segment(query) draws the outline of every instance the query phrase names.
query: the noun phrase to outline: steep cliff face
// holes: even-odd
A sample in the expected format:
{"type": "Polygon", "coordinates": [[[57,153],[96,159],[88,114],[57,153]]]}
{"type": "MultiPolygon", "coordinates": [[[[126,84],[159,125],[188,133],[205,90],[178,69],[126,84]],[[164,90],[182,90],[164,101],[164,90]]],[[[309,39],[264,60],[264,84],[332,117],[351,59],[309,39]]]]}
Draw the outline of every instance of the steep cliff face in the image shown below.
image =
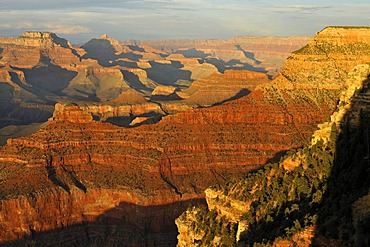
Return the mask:
{"type": "Polygon", "coordinates": [[[57,111],[50,123],[34,134],[23,138],[8,140],[8,144],[2,148],[0,157],[1,169],[1,191],[0,230],[1,242],[17,245],[24,243],[53,244],[92,244],[96,241],[104,241],[100,244],[123,243],[132,246],[157,245],[174,245],[176,238],[176,230],[173,219],[189,206],[199,202],[200,194],[184,194],[180,197],[179,193],[166,179],[164,173],[166,161],[163,157],[163,149],[148,141],[142,143],[128,136],[130,130],[93,121],[91,115],[76,106],[64,107],[57,105],[57,111]],[[53,231],[66,238],[53,238],[53,231]],[[78,230],[71,233],[70,228],[78,230]]]}
{"type": "Polygon", "coordinates": [[[369,28],[363,28],[327,27],[320,32],[305,46],[291,55],[287,60],[283,71],[277,80],[276,86],[298,88],[315,87],[333,89],[340,89],[347,78],[348,74],[356,65],[368,62],[370,58],[370,52],[369,45],[370,41],[369,32],[369,28]]]}
{"type": "MultiPolygon", "coordinates": [[[[9,140],[7,145],[1,149],[1,165],[7,169],[1,171],[5,179],[2,183],[2,200],[6,222],[3,226],[5,240],[14,240],[30,234],[36,239],[38,230],[53,230],[86,222],[84,217],[70,218],[70,214],[65,214],[57,223],[45,224],[43,228],[35,226],[33,222],[42,222],[41,214],[35,214],[19,226],[11,215],[14,209],[6,209],[12,205],[8,200],[17,200],[40,194],[49,200],[56,200],[55,205],[64,205],[66,200],[71,201],[76,200],[74,190],[88,193],[100,188],[130,192],[135,204],[161,205],[177,203],[204,196],[202,192],[209,186],[213,184],[223,183],[233,177],[241,176],[250,170],[256,168],[275,156],[280,151],[301,145],[316,124],[324,119],[322,112],[330,112],[330,107],[323,104],[318,106],[302,102],[298,104],[292,99],[285,105],[277,105],[268,101],[260,89],[246,97],[216,107],[186,111],[177,115],[164,117],[159,123],[130,129],[124,129],[111,125],[92,121],[91,116],[76,106],[62,108],[61,112],[56,112],[53,121],[36,133],[27,137],[9,140]],[[66,196],[54,198],[54,189],[66,196]],[[145,201],[137,202],[142,195],[146,197],[145,201]],[[15,226],[9,233],[9,225],[15,226]]],[[[161,239],[161,233],[173,228],[170,223],[160,225],[160,231],[153,230],[142,221],[154,222],[156,218],[145,215],[138,215],[140,226],[144,225],[144,235],[161,239]]],[[[169,221],[186,207],[174,207],[175,212],[168,211],[171,206],[167,206],[163,211],[169,221]]],[[[116,217],[121,219],[126,217],[127,210],[118,210],[116,217]]],[[[322,101],[330,105],[334,102],[327,94],[322,101]]],[[[105,206],[90,217],[95,218],[103,211],[108,210],[105,206]]],[[[174,244],[176,233],[166,235],[174,244]]],[[[119,220],[119,224],[128,225],[134,224],[130,221],[119,220]]],[[[80,209],[81,215],[85,215],[85,209],[80,209]]],[[[75,207],[67,206],[68,210],[73,211],[75,207]]],[[[124,241],[127,235],[123,234],[120,239],[124,241]]],[[[120,196],[118,200],[129,201],[120,196]]],[[[112,208],[117,204],[111,203],[112,208]]],[[[78,200],[85,201],[78,196],[78,200]]],[[[190,202],[183,203],[188,206],[190,202]]]]}
{"type": "MultiPolygon", "coordinates": [[[[208,208],[195,207],[189,210],[176,220],[180,234],[178,246],[217,246],[239,244],[248,246],[257,243],[278,246],[308,246],[313,243],[320,245],[360,245],[369,240],[364,235],[363,228],[368,217],[368,210],[364,209],[367,202],[366,196],[369,188],[368,178],[370,174],[366,168],[367,156],[366,126],[370,110],[368,100],[369,93],[368,78],[369,73],[369,64],[354,66],[353,54],[358,53],[359,63],[368,60],[367,49],[361,50],[349,48],[354,44],[361,47],[369,32],[367,28],[336,28],[332,27],[319,32],[305,49],[316,50],[325,42],[334,55],[328,52],[327,57],[338,57],[339,61],[329,60],[339,66],[337,71],[348,71],[349,63],[353,65],[352,70],[343,76],[344,82],[329,68],[327,74],[322,74],[327,66],[327,60],[319,59],[309,62],[298,50],[287,63],[287,69],[282,72],[283,76],[291,78],[287,75],[303,61],[306,66],[302,68],[303,73],[297,69],[297,79],[290,88],[305,88],[320,84],[321,77],[323,88],[342,88],[336,110],[331,116],[331,121],[319,125],[308,144],[298,150],[289,152],[278,164],[272,164],[248,175],[244,179],[221,186],[214,186],[205,190],[208,208]],[[347,57],[338,50],[348,50],[347,57]],[[315,64],[316,73],[308,64],[315,64]],[[353,196],[349,197],[343,195],[345,191],[353,196]],[[306,77],[301,76],[309,71],[306,77]],[[355,157],[349,154],[356,152],[355,157]],[[357,219],[360,214],[363,220],[357,219]],[[360,38],[353,34],[364,36],[360,38]],[[335,37],[331,43],[331,36],[335,37]]],[[[268,84],[263,87],[265,93],[280,89],[284,84],[269,88],[268,84]]],[[[282,82],[279,77],[274,82],[282,82]]]]}
{"type": "Polygon", "coordinates": [[[54,33],[42,32],[25,32],[23,35],[17,38],[0,38],[0,46],[4,49],[2,52],[2,57],[0,61],[0,65],[8,65],[20,68],[31,68],[37,65],[42,57],[48,57],[52,63],[58,64],[65,68],[71,68],[80,62],[80,58],[77,56],[75,51],[67,40],[57,37],[54,33]]]}

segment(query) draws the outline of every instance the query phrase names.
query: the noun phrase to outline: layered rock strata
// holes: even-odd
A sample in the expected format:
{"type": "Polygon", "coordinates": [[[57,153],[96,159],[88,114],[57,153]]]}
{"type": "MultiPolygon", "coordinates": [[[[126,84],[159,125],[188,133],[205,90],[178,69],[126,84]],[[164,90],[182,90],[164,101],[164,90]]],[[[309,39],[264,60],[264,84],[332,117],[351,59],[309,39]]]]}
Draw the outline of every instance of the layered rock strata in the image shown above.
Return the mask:
{"type": "MultiPolygon", "coordinates": [[[[333,218],[348,217],[353,218],[353,222],[347,222],[346,228],[352,228],[354,232],[338,233],[335,241],[332,236],[323,237],[318,229],[327,219],[321,219],[326,202],[330,207],[336,197],[325,197],[320,189],[314,189],[318,183],[325,183],[348,175],[339,174],[337,178],[332,177],[338,165],[327,157],[336,155],[341,157],[334,148],[341,142],[337,140],[337,130],[350,129],[359,129],[368,119],[370,110],[368,98],[370,94],[368,76],[370,72],[369,64],[357,65],[350,73],[341,94],[336,110],[331,116],[330,121],[318,125],[318,129],[314,132],[309,143],[302,149],[292,152],[277,164],[269,165],[268,169],[262,169],[253,175],[261,174],[261,178],[257,180],[252,175],[226,185],[210,187],[205,191],[207,204],[207,209],[196,207],[188,210],[176,220],[179,232],[178,241],[178,246],[196,246],[219,245],[225,244],[225,241],[230,241],[235,244],[243,245],[245,240],[253,239],[253,236],[241,236],[246,233],[254,231],[250,228],[259,226],[258,221],[264,222],[265,227],[272,223],[278,215],[274,209],[279,208],[288,215],[290,209],[302,208],[302,218],[295,216],[295,231],[289,231],[291,226],[287,225],[288,217],[279,221],[278,225],[285,225],[289,237],[284,233],[276,236],[276,229],[270,228],[275,237],[271,238],[268,234],[257,231],[254,234],[260,234],[274,246],[309,246],[313,244],[320,245],[342,245],[350,243],[363,244],[368,238],[364,236],[363,227],[365,222],[369,217],[369,211],[366,207],[369,203],[367,188],[348,188],[355,194],[360,195],[358,199],[349,199],[352,212],[344,214],[333,214],[333,218]],[[320,162],[322,166],[317,168],[319,178],[310,177],[307,181],[312,187],[313,198],[310,198],[310,192],[302,190],[302,183],[293,184],[306,175],[297,176],[297,170],[302,174],[309,173],[309,176],[313,176],[311,169],[320,162]],[[222,225],[226,222],[232,222],[235,228],[233,232],[225,231],[221,232],[214,228],[210,232],[203,224],[210,221],[214,225],[222,225]],[[280,188],[274,184],[274,178],[281,178],[286,181],[291,181],[294,175],[293,183],[287,188],[283,183],[280,188]],[[303,200],[293,200],[296,190],[309,195],[303,200]],[[305,201],[313,199],[310,203],[312,212],[303,208],[305,201]],[[315,215],[315,220],[307,223],[308,215],[315,215]],[[283,197],[292,203],[280,204],[283,197]],[[304,215],[306,221],[307,225],[302,224],[304,215]],[[260,203],[268,204],[260,207],[260,203]],[[315,159],[321,160],[316,164],[315,159]],[[362,189],[367,195],[363,196],[362,189]],[[319,205],[312,206],[315,202],[319,205]],[[318,149],[322,145],[322,150],[318,149]],[[323,205],[318,204],[322,201],[323,205]]],[[[365,180],[357,181],[357,176],[343,178],[354,186],[362,183],[369,185],[365,180]]],[[[369,174],[357,161],[352,171],[357,173],[360,171],[369,174]]],[[[327,184],[320,188],[325,191],[328,186],[328,192],[338,185],[327,184]]],[[[338,186],[348,189],[346,185],[342,184],[338,186]]],[[[347,161],[346,166],[349,166],[351,161],[347,161]]],[[[351,143],[362,147],[358,143],[351,143]]],[[[336,163],[342,162],[341,158],[336,163]]],[[[338,220],[338,224],[344,224],[338,220]]],[[[340,205],[344,207],[349,205],[340,205]]],[[[345,173],[349,171],[341,171],[345,173]]]]}
{"type": "MultiPolygon", "coordinates": [[[[39,194],[71,213],[75,208],[70,202],[76,201],[90,205],[89,193],[100,193],[94,198],[103,205],[91,215],[92,219],[97,219],[101,215],[130,232],[140,227],[140,233],[153,239],[159,239],[169,231],[164,241],[172,244],[176,242],[174,231],[174,223],[169,221],[184,208],[172,206],[178,203],[191,204],[189,200],[205,197],[203,191],[212,184],[224,184],[232,178],[238,178],[270,161],[277,160],[285,150],[302,146],[315,129],[318,123],[326,121],[336,106],[338,95],[337,86],[319,88],[304,77],[295,86],[290,83],[280,85],[280,80],[258,88],[247,96],[214,107],[189,110],[170,116],[163,117],[161,121],[152,125],[144,125],[134,128],[120,128],[107,123],[95,122],[83,107],[74,106],[65,108],[46,126],[34,134],[23,138],[9,140],[7,145],[0,149],[1,181],[2,211],[4,219],[1,230],[6,237],[2,241],[9,241],[29,236],[32,241],[38,239],[39,230],[57,232],[81,224],[90,227],[84,217],[90,212],[89,207],[79,206],[79,217],[70,217],[69,213],[61,215],[58,221],[51,224],[43,222],[43,218],[50,219],[54,212],[39,209],[35,203],[35,211],[46,215],[30,214],[20,224],[13,220],[13,213],[17,211],[11,205],[20,203],[21,198],[34,202],[39,194]],[[134,222],[121,207],[113,211],[118,202],[123,204],[148,205],[159,208],[164,204],[169,211],[164,210],[158,228],[151,226],[157,217],[148,212],[148,216],[140,214],[134,222]],[[106,205],[98,199],[117,190],[117,199],[106,205]],[[131,196],[125,197],[128,192],[131,196]],[[46,226],[41,228],[38,224],[46,226]]],[[[126,233],[118,236],[112,231],[109,240],[117,237],[118,241],[137,241],[134,234],[127,238],[126,233]]],[[[249,76],[241,72],[226,75],[237,79],[249,76]]],[[[359,54],[359,58],[366,58],[368,50],[364,49],[359,54]]],[[[305,62],[305,66],[318,66],[316,60],[310,65],[309,59],[305,62]]],[[[301,60],[297,60],[297,66],[291,63],[290,68],[298,67],[301,60]]],[[[320,77],[323,70],[314,70],[319,74],[313,76],[320,77]]],[[[323,69],[328,62],[322,57],[323,69]]],[[[335,79],[327,78],[327,84],[335,79]]],[[[97,230],[99,236],[104,233],[97,230]]]]}
{"type": "Polygon", "coordinates": [[[189,88],[178,93],[178,95],[184,98],[187,105],[192,105],[211,106],[215,104],[220,104],[226,101],[239,98],[246,95],[253,90],[259,85],[268,81],[267,75],[263,73],[244,70],[226,70],[223,75],[218,73],[206,78],[194,81],[189,88]]]}
{"type": "MultiPolygon", "coordinates": [[[[369,103],[369,90],[368,85],[369,65],[355,65],[370,61],[366,47],[369,42],[370,28],[362,28],[329,27],[318,33],[308,46],[293,54],[287,62],[286,68],[276,80],[261,87],[264,93],[282,90],[286,92],[303,92],[316,87],[311,93],[317,92],[316,96],[328,90],[340,88],[340,93],[336,110],[331,116],[330,121],[319,125],[308,144],[287,156],[278,164],[272,164],[242,179],[223,186],[214,186],[206,190],[206,197],[208,208],[192,208],[175,221],[180,232],[178,246],[217,246],[237,244],[253,244],[253,239],[260,243],[276,246],[308,246],[313,243],[320,245],[334,244],[339,245],[364,243],[363,223],[368,217],[368,210],[364,209],[367,197],[360,197],[356,202],[355,195],[347,201],[346,196],[338,196],[338,186],[354,194],[362,196],[368,189],[366,180],[357,180],[356,176],[348,176],[350,166],[356,174],[368,173],[364,167],[366,157],[359,156],[362,151],[365,140],[354,134],[351,138],[357,137],[360,144],[351,141],[351,145],[357,145],[356,157],[348,158],[347,154],[337,153],[336,146],[349,146],[341,140],[337,140],[337,129],[345,128],[347,132],[340,138],[348,138],[349,133],[366,133],[363,126],[368,121],[369,103]],[[349,206],[359,211],[352,215],[344,210],[349,206]],[[340,204],[340,208],[332,215],[334,202],[340,204]],[[347,160],[341,172],[336,166],[347,160]],[[338,184],[338,181],[351,183],[347,188],[345,184],[338,184]],[[357,218],[362,213],[362,224],[357,218]],[[351,216],[355,218],[353,227],[351,223],[351,216]],[[340,228],[333,236],[333,230],[338,227],[340,228]],[[335,227],[331,225],[334,220],[338,223],[335,227]],[[288,80],[287,84],[277,84],[288,80]],[[313,51],[307,56],[307,50],[313,51]],[[289,80],[295,76],[297,80],[289,80]],[[326,233],[327,237],[319,236],[326,233]],[[334,156],[340,157],[334,160],[334,156]],[[361,186],[355,190],[355,186],[361,186]]],[[[278,104],[285,104],[286,97],[274,97],[278,104]]],[[[313,96],[312,102],[323,102],[313,96]]],[[[259,91],[257,90],[248,97],[259,91]]]]}
{"type": "MultiPolygon", "coordinates": [[[[210,184],[223,183],[234,177],[240,176],[272,159],[281,151],[300,146],[316,124],[324,119],[323,111],[330,112],[330,107],[321,104],[319,112],[317,106],[304,103],[298,105],[292,100],[286,107],[263,101],[264,96],[261,91],[256,91],[249,96],[220,106],[205,109],[191,110],[172,116],[165,117],[156,125],[145,125],[131,129],[120,128],[106,123],[93,122],[90,115],[77,106],[68,107],[56,114],[52,122],[33,135],[17,139],[11,139],[0,151],[3,178],[1,187],[3,222],[1,230],[4,237],[1,241],[9,241],[26,237],[36,242],[39,231],[57,231],[80,224],[90,228],[87,214],[94,223],[96,218],[107,217],[111,223],[116,218],[130,233],[139,227],[141,235],[169,243],[176,243],[173,221],[174,217],[191,204],[191,200],[204,197],[203,192],[210,184]],[[133,222],[126,216],[128,211],[117,206],[118,201],[124,205],[151,205],[159,208],[164,204],[165,223],[159,223],[154,229],[150,226],[159,218],[150,214],[139,214],[137,221],[133,222]],[[39,197],[64,207],[69,212],[57,217],[61,219],[51,224],[42,221],[55,216],[54,212],[40,206],[39,197]],[[12,203],[38,213],[28,213],[24,220],[14,222],[12,203]],[[114,191],[118,191],[114,201],[105,206],[99,205],[101,200],[114,191]],[[89,211],[90,193],[96,194],[98,211],[89,211]],[[75,201],[87,206],[77,208],[70,203],[75,201]],[[25,203],[35,203],[33,210],[21,201],[25,198],[25,203]],[[112,215],[103,212],[113,210],[116,206],[118,210],[112,215]],[[80,212],[76,217],[74,211],[80,212]],[[184,206],[170,206],[179,204],[184,206]]],[[[120,241],[129,241],[126,233],[119,236],[120,241]]],[[[324,102],[331,102],[331,98],[324,98],[324,102]]],[[[135,237],[131,237],[134,244],[138,241],[135,237]]]]}

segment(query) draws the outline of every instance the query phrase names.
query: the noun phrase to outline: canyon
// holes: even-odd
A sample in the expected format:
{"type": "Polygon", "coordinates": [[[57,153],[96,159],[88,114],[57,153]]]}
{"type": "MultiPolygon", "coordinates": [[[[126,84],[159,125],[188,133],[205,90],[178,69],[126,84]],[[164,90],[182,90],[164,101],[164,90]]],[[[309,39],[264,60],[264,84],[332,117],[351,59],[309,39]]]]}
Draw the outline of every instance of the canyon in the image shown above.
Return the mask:
{"type": "MultiPolygon", "coordinates": [[[[0,128],[9,127],[1,131],[1,144],[4,144],[8,136],[15,136],[7,129],[21,128],[28,134],[27,124],[45,122],[52,115],[55,103],[76,104],[89,108],[96,118],[128,127],[136,117],[147,118],[149,122],[155,122],[163,116],[185,110],[224,102],[235,97],[241,97],[254,88],[257,83],[264,81],[258,74],[258,79],[250,84],[236,83],[229,86],[227,81],[223,86],[222,74],[227,70],[249,74],[250,62],[247,58],[252,52],[239,54],[235,64],[223,65],[230,61],[217,57],[196,56],[189,54],[183,54],[178,50],[167,52],[152,47],[146,44],[136,45],[110,38],[106,35],[91,40],[80,47],[73,46],[65,39],[59,37],[53,33],[45,32],[26,32],[19,37],[0,38],[0,128]],[[199,83],[197,89],[187,90],[193,81],[215,77],[219,75],[218,83],[220,87],[214,99],[205,103],[203,95],[215,88],[207,86],[203,83],[199,83]],[[161,87],[174,87],[173,93],[166,95],[157,94],[161,87]],[[120,99],[120,98],[129,98],[129,101],[120,99]],[[117,111],[118,104],[121,108],[117,111]],[[187,101],[182,100],[191,97],[187,101]]],[[[286,56],[292,51],[304,45],[307,37],[298,37],[293,40],[286,38],[276,38],[275,46],[265,48],[266,52],[281,51],[286,56]]],[[[228,49],[235,50],[238,43],[233,45],[227,45],[228,49]]],[[[258,70],[266,74],[265,68],[261,64],[258,70]]],[[[211,49],[224,50],[223,45],[211,49]]],[[[184,39],[182,47],[188,47],[184,39]]],[[[282,59],[276,66],[282,66],[282,59]]]]}
{"type": "MultiPolygon", "coordinates": [[[[0,148],[0,240],[5,246],[30,245],[82,245],[175,246],[177,231],[174,221],[189,207],[205,204],[206,197],[209,209],[218,208],[217,202],[209,203],[214,196],[208,187],[212,185],[227,186],[269,162],[276,162],[290,149],[299,148],[308,143],[318,124],[329,121],[337,105],[340,93],[352,77],[350,73],[356,65],[370,62],[369,29],[330,27],[320,32],[304,47],[290,55],[280,73],[282,57],[303,45],[307,38],[239,37],[226,41],[142,41],[117,41],[104,35],[77,48],[52,33],[28,32],[17,38],[0,38],[1,113],[2,129],[37,122],[46,122],[22,137],[12,138],[9,134],[5,145],[0,148]]],[[[176,221],[180,233],[178,245],[185,246],[200,242],[205,234],[197,235],[189,225],[198,224],[186,213],[176,221]]],[[[239,215],[219,207],[230,222],[236,222],[239,215]]],[[[230,204],[242,211],[249,210],[244,206],[239,208],[240,203],[230,199],[230,204]]]]}
{"type": "MultiPolygon", "coordinates": [[[[242,121],[254,117],[254,112],[244,114],[245,101],[226,106],[221,104],[240,98],[255,90],[258,85],[269,80],[264,70],[256,73],[238,65],[250,62],[242,52],[238,53],[239,64],[221,70],[203,56],[197,57],[177,51],[170,53],[145,45],[126,45],[105,35],[91,40],[79,48],[73,46],[66,40],[46,32],[28,32],[17,38],[0,38],[1,52],[0,56],[1,84],[2,142],[7,143],[1,150],[1,240],[4,245],[87,245],[172,246],[176,244],[177,230],[173,220],[190,206],[204,204],[204,189],[215,183],[221,183],[261,165],[281,150],[296,144],[298,138],[287,136],[285,142],[267,146],[252,139],[244,143],[243,136],[235,137],[234,130],[239,133],[248,128],[251,134],[255,130],[255,122],[263,123],[267,117],[260,116],[247,126],[242,121]],[[216,110],[203,111],[214,105],[216,110]]],[[[303,37],[296,45],[284,39],[286,55],[307,39],[303,37]]],[[[226,63],[223,59],[213,57],[218,65],[226,63]]],[[[277,121],[283,122],[287,116],[281,116],[277,121]]],[[[303,128],[310,129],[309,124],[303,123],[303,128]]],[[[229,45],[227,49],[236,49],[229,45]]]]}

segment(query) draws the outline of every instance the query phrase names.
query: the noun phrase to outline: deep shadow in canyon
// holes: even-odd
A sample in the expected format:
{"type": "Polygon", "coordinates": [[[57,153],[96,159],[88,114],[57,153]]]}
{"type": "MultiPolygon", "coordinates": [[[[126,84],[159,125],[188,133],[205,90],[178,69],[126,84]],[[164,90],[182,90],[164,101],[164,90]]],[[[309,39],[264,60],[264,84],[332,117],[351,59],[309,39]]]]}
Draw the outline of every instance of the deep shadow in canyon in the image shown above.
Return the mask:
{"type": "Polygon", "coordinates": [[[214,104],[213,106],[221,105],[229,101],[231,101],[236,100],[249,94],[251,92],[247,89],[243,89],[241,90],[240,90],[237,94],[230,98],[224,100],[220,102],[214,104]]]}
{"type": "Polygon", "coordinates": [[[351,107],[347,112],[341,122],[341,127],[342,131],[338,137],[336,144],[335,158],[327,184],[328,187],[318,211],[318,218],[316,235],[314,240],[314,244],[321,245],[325,243],[322,239],[340,240],[337,244],[347,243],[351,246],[370,246],[370,237],[369,233],[370,225],[370,215],[368,209],[363,212],[361,211],[365,209],[357,205],[364,200],[363,204],[370,205],[370,139],[370,74],[365,82],[364,80],[362,89],[357,91],[351,102],[351,107]]]}
{"type": "Polygon", "coordinates": [[[24,73],[25,79],[27,82],[33,89],[36,95],[43,97],[43,95],[54,94],[61,96],[65,95],[62,91],[67,88],[73,78],[77,77],[77,72],[68,70],[61,67],[57,65],[52,64],[50,58],[45,55],[41,55],[40,60],[40,65],[36,66],[31,69],[21,69],[24,73]]]}
{"type": "Polygon", "coordinates": [[[169,204],[152,206],[144,206],[136,205],[131,203],[121,202],[118,206],[107,211],[90,221],[85,221],[78,224],[63,227],[59,229],[43,232],[36,232],[30,228],[32,235],[23,239],[1,243],[0,246],[4,247],[29,246],[120,246],[139,247],[146,246],[150,247],[161,246],[175,246],[177,242],[177,229],[174,220],[188,208],[195,205],[205,205],[205,199],[190,199],[192,200],[180,201],[169,204]]]}
{"type": "MultiPolygon", "coordinates": [[[[219,72],[224,73],[227,69],[240,70],[248,70],[267,74],[268,71],[264,67],[260,67],[261,61],[257,60],[254,53],[243,50],[240,45],[236,45],[237,50],[242,51],[245,57],[253,61],[254,65],[241,61],[238,59],[232,59],[228,61],[223,60],[217,57],[212,56],[212,54],[208,53],[192,48],[185,50],[177,50],[174,54],[181,54],[188,58],[200,58],[209,63],[213,65],[217,68],[219,72]]],[[[270,75],[267,76],[271,79],[270,75]]]]}

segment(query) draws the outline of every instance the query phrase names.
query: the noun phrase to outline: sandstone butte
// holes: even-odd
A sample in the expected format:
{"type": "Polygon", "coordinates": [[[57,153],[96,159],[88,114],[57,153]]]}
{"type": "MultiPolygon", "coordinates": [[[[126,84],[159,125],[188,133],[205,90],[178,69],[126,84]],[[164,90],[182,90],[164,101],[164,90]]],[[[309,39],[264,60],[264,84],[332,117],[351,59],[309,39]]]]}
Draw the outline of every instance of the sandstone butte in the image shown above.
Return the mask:
{"type": "Polygon", "coordinates": [[[97,122],[91,119],[90,113],[78,106],[65,107],[51,119],[47,125],[34,134],[16,139],[9,139],[7,144],[0,149],[1,182],[0,241],[15,245],[23,243],[72,244],[84,245],[94,243],[110,244],[125,243],[134,246],[175,245],[177,231],[173,220],[190,205],[199,204],[204,197],[204,191],[209,185],[225,183],[263,165],[269,160],[277,160],[283,151],[303,145],[319,123],[326,121],[334,109],[337,101],[338,93],[351,67],[369,60],[369,51],[362,42],[355,52],[350,45],[357,43],[348,38],[359,31],[361,37],[369,37],[368,29],[326,28],[315,36],[304,49],[291,54],[282,73],[273,81],[262,85],[245,97],[213,107],[188,110],[175,115],[163,117],[158,123],[131,128],[121,128],[107,123],[97,122]],[[341,41],[340,45],[332,45],[332,37],[341,41]],[[331,69],[334,64],[342,73],[331,69]],[[342,55],[343,50],[347,51],[347,55],[342,55]]]}

